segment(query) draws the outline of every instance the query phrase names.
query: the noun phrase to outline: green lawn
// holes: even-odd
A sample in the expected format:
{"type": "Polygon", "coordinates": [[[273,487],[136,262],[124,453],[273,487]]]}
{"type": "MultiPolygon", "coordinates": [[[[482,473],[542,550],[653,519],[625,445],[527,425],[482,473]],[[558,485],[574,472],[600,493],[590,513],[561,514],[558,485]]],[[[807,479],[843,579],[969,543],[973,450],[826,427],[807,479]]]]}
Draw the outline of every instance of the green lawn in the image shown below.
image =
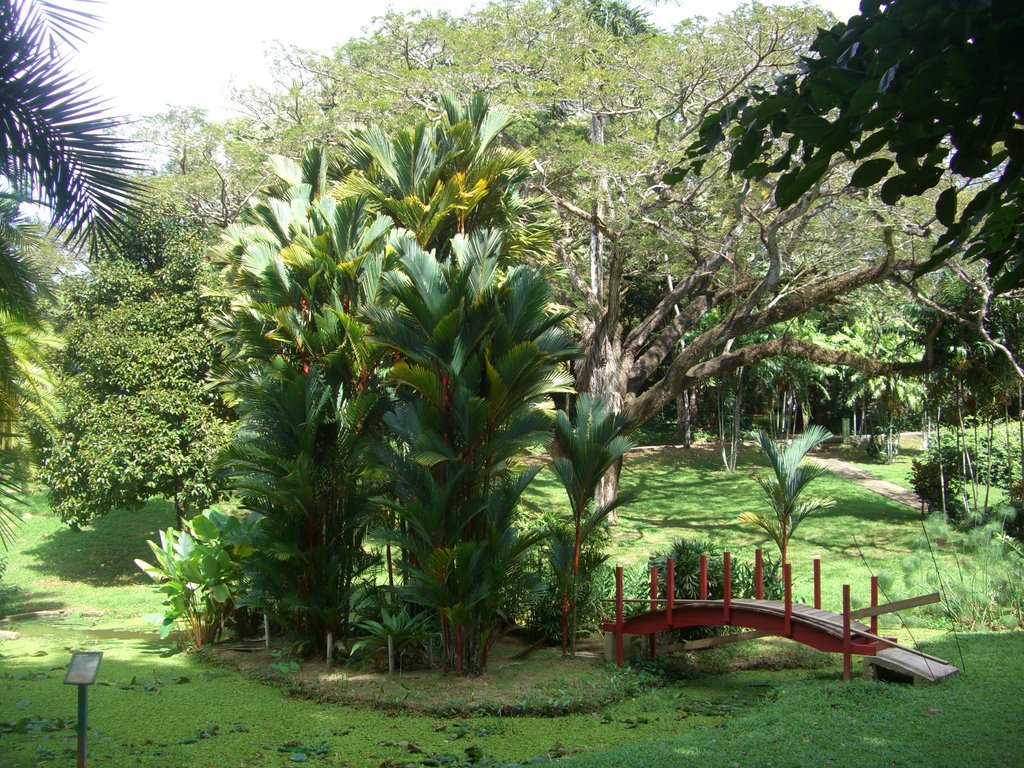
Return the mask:
{"type": "MultiPolygon", "coordinates": [[[[1024,633],[951,636],[936,626],[887,627],[907,642],[917,641],[959,666],[961,648],[967,674],[930,689],[858,682],[841,684],[839,658],[804,653],[785,640],[730,647],[700,657],[701,676],[646,689],[635,682],[658,679],[642,671],[619,677],[610,669],[604,684],[629,692],[625,699],[590,712],[559,717],[457,717],[318,702],[315,690],[293,699],[287,686],[274,686],[183,653],[157,639],[145,615],[160,613],[160,598],[132,563],[149,553],[143,542],[174,521],[171,506],[156,500],[137,513],[114,512],[77,534],[61,526],[38,493],[31,498],[5,576],[7,611],[64,610],[66,614],[0,624],[0,629],[22,632],[21,639],[0,641],[0,768],[68,765],[73,758],[75,693],[60,683],[71,649],[103,649],[102,684],[93,689],[90,740],[93,766],[389,766],[450,764],[483,754],[490,765],[565,756],[577,766],[774,765],[900,766],[1019,765],[1024,759],[1024,735],[1014,726],[1024,715],[1018,689],[1024,665],[1024,633]]],[[[623,509],[612,539],[612,563],[639,563],[681,536],[709,536],[739,555],[750,556],[763,537],[737,521],[738,514],[761,503],[751,475],[759,457],[748,453],[739,472],[726,474],[713,451],[690,449],[628,456],[622,484],[639,492],[637,502],[623,509]]],[[[836,605],[842,582],[852,582],[857,602],[866,602],[869,574],[879,573],[894,600],[925,586],[932,564],[919,550],[923,540],[919,515],[846,481],[830,478],[817,489],[836,498],[836,506],[800,528],[793,550],[798,595],[809,593],[811,557],[823,557],[826,603],[836,605]],[[918,574],[919,584],[903,580],[904,571],[918,574]]],[[[581,681],[600,678],[600,667],[577,674],[572,662],[560,669],[547,690],[553,701],[587,696],[581,681]]],[[[970,565],[950,552],[963,538],[931,520],[940,569],[948,574],[970,565]]],[[[550,471],[543,471],[527,500],[530,509],[564,508],[562,493],[550,471]]]]}
{"type": "MultiPolygon", "coordinates": [[[[895,600],[935,588],[936,570],[926,547],[929,540],[959,545],[963,538],[937,518],[923,521],[918,512],[841,478],[827,476],[814,485],[813,494],[833,497],[836,505],[804,521],[789,548],[797,596],[810,600],[813,558],[822,558],[823,605],[839,608],[843,583],[850,583],[855,606],[868,602],[870,575],[878,575],[887,598],[895,600]]],[[[774,545],[761,531],[739,521],[740,512],[758,510],[764,503],[752,474],[764,467],[762,457],[753,450],[745,451],[738,471],[725,472],[719,455],[711,448],[667,449],[629,454],[623,468],[622,487],[636,491],[636,501],[620,510],[620,522],[613,535],[610,563],[625,565],[643,562],[651,554],[664,551],[679,537],[710,538],[736,555],[751,560],[757,546],[777,555],[774,545]]],[[[565,507],[564,493],[552,471],[542,471],[528,493],[526,506],[533,511],[565,507]]],[[[938,568],[951,573],[957,568],[957,556],[947,548],[937,548],[938,568]]]]}

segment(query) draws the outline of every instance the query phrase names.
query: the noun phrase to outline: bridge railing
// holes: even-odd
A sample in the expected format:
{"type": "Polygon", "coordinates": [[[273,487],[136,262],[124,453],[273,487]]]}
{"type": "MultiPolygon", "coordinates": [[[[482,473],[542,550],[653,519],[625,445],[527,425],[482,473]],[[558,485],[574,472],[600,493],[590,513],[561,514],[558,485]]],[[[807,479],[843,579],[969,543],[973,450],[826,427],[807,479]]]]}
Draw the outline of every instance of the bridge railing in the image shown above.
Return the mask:
{"type": "MultiPolygon", "coordinates": [[[[623,588],[623,570],[620,565],[615,571],[614,624],[616,663],[623,664],[624,608],[626,604],[645,604],[651,614],[664,608],[666,629],[673,626],[673,614],[678,609],[675,591],[675,562],[671,557],[666,562],[665,597],[660,597],[659,570],[656,566],[651,567],[649,598],[625,599],[623,588]]],[[[843,584],[842,625],[842,643],[844,659],[844,679],[851,679],[851,659],[854,649],[852,622],[856,619],[870,617],[870,636],[877,637],[879,614],[939,601],[937,593],[879,606],[879,579],[872,574],[870,581],[870,607],[855,611],[851,610],[850,585],[843,584]]],[[[791,563],[785,563],[782,568],[783,590],[783,619],[781,636],[793,637],[793,581],[791,563]]],[[[723,552],[722,604],[721,625],[730,625],[732,617],[732,564],[730,551],[723,552]]],[[[703,648],[763,636],[763,630],[698,641],[680,646],[685,650],[699,646],[703,648]]],[[[755,550],[754,583],[754,600],[764,600],[764,562],[762,549],[755,550]]],[[[709,601],[708,555],[700,555],[698,570],[698,594],[701,601],[709,601]]],[[[812,562],[813,596],[813,608],[821,610],[821,559],[815,557],[812,562]]],[[[648,632],[651,659],[657,657],[657,630],[648,632]]]]}

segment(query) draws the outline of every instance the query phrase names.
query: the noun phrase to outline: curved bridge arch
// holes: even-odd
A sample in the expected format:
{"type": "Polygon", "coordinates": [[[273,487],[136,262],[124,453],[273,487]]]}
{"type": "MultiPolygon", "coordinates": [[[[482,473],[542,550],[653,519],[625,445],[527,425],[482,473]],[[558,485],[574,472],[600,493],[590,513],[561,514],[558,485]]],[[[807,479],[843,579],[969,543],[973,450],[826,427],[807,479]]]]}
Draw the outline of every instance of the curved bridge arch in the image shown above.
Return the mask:
{"type": "MultiPolygon", "coordinates": [[[[708,599],[707,558],[701,555],[699,580],[701,600],[676,600],[674,596],[674,561],[667,562],[664,597],[659,597],[658,568],[651,568],[650,599],[628,600],[623,597],[621,566],[616,571],[615,621],[603,623],[603,629],[615,636],[615,662],[621,666],[624,660],[623,637],[627,635],[649,636],[652,659],[657,655],[656,635],[674,629],[704,626],[724,626],[745,628],[753,632],[722,638],[719,643],[770,635],[787,638],[821,651],[844,654],[844,680],[852,677],[852,655],[886,657],[870,668],[883,667],[921,682],[932,682],[959,671],[940,659],[900,645],[892,638],[878,636],[877,615],[936,602],[940,599],[937,593],[882,605],[878,604],[878,584],[876,576],[871,578],[871,606],[857,611],[850,610],[850,585],[843,585],[843,612],[835,613],[821,609],[820,560],[814,560],[814,606],[793,603],[791,565],[783,566],[784,600],[763,600],[762,553],[757,549],[755,560],[754,599],[731,599],[730,553],[723,555],[724,598],[719,600],[708,599]],[[624,603],[645,603],[651,610],[628,618],[624,617],[624,603]],[[870,626],[856,619],[870,617],[870,626]]],[[[698,641],[694,646],[717,644],[713,641],[698,641]]]]}

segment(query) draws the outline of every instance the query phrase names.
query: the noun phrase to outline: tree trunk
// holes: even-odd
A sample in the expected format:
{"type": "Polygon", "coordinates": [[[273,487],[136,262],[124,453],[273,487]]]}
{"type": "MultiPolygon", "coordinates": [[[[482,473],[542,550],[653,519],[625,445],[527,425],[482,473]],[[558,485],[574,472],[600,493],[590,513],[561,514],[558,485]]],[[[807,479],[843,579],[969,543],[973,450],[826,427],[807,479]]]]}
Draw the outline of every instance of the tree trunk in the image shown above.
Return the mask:
{"type": "Polygon", "coordinates": [[[692,419],[691,402],[693,398],[692,389],[688,388],[683,390],[677,398],[677,425],[680,439],[684,447],[688,448],[692,446],[693,435],[692,426],[692,419]]]}
{"type": "Polygon", "coordinates": [[[184,524],[187,518],[187,508],[183,492],[179,489],[174,496],[174,503],[177,525],[178,530],[184,530],[184,524]]]}

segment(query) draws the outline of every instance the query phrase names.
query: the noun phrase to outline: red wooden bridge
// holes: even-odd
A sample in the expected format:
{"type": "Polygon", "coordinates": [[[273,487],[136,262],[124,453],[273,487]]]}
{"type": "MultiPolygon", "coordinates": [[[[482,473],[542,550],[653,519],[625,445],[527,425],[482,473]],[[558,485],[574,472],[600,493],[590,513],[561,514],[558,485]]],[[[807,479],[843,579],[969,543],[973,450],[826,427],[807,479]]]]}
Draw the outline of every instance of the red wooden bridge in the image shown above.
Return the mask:
{"type": "Polygon", "coordinates": [[[731,595],[731,561],[729,552],[723,554],[723,599],[708,599],[708,557],[701,555],[699,569],[699,600],[677,600],[674,593],[675,577],[673,559],[667,561],[665,598],[659,597],[659,569],[651,568],[650,597],[646,599],[626,599],[623,595],[621,566],[616,571],[615,620],[602,625],[605,632],[613,633],[616,664],[624,663],[624,635],[648,636],[651,658],[657,658],[657,634],[673,629],[706,626],[726,626],[744,628],[750,631],[674,645],[674,649],[693,650],[771,635],[785,637],[822,651],[844,654],[843,677],[848,681],[852,676],[852,655],[871,657],[865,664],[865,675],[871,677],[908,677],[918,684],[934,682],[959,671],[940,659],[900,645],[894,639],[878,636],[878,615],[939,602],[937,593],[879,605],[878,577],[871,577],[870,607],[851,611],[849,585],[843,585],[842,614],[821,609],[821,560],[813,560],[813,606],[794,603],[792,597],[792,572],[790,563],[783,566],[784,599],[780,601],[763,599],[763,561],[761,549],[755,554],[754,599],[733,599],[731,595]],[[624,619],[624,606],[627,602],[647,605],[649,611],[624,619]],[[869,618],[867,626],[857,620],[869,618]]]}

